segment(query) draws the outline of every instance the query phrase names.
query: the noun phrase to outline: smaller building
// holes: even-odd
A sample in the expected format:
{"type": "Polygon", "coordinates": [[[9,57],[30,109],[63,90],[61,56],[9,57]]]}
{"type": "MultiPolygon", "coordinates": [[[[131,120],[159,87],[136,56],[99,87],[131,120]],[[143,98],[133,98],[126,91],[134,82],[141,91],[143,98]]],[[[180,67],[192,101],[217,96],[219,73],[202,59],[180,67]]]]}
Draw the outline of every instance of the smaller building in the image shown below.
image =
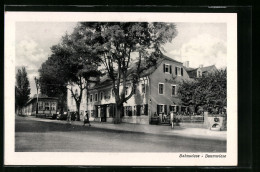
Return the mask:
{"type": "Polygon", "coordinates": [[[217,69],[215,65],[214,65],[203,67],[203,65],[201,65],[197,68],[193,68],[189,67],[189,62],[185,62],[184,65],[185,63],[184,67],[188,74],[190,78],[199,78],[203,76],[205,76],[210,73],[215,72],[217,69]]]}
{"type": "MultiPolygon", "coordinates": [[[[49,116],[57,113],[58,99],[59,98],[53,97],[49,97],[45,95],[41,94],[39,94],[38,97],[38,114],[40,115],[49,116]]],[[[24,115],[31,116],[35,116],[36,114],[37,99],[37,95],[33,95],[35,96],[29,100],[23,108],[22,110],[22,114],[24,115]]]]}

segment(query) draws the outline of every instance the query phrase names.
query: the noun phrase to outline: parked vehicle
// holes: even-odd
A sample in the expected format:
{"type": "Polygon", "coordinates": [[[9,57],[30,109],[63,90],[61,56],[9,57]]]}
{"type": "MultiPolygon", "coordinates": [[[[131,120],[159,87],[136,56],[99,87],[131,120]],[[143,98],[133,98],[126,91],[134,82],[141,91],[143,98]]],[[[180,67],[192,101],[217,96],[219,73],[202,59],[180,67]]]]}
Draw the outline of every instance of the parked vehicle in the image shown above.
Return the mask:
{"type": "Polygon", "coordinates": [[[67,120],[67,112],[63,112],[65,113],[59,113],[57,114],[57,118],[55,119],[62,120],[67,120]]]}

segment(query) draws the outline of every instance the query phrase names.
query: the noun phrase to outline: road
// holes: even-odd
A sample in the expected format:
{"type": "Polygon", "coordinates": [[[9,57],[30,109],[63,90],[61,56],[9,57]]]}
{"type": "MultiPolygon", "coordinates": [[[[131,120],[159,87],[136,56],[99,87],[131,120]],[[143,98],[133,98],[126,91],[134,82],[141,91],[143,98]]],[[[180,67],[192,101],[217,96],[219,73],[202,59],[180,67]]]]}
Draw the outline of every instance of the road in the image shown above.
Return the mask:
{"type": "Polygon", "coordinates": [[[149,134],[118,131],[99,129],[92,127],[75,126],[67,124],[61,124],[30,120],[25,118],[18,118],[15,123],[15,151],[18,152],[226,152],[226,141],[191,138],[176,136],[164,136],[149,134]]]}

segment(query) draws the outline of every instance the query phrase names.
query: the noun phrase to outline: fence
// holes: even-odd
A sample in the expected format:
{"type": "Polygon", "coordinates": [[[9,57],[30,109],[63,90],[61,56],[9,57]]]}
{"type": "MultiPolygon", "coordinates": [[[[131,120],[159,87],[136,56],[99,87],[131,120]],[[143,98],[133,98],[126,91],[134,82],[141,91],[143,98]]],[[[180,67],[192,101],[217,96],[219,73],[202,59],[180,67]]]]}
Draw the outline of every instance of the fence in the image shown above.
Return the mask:
{"type": "Polygon", "coordinates": [[[174,122],[178,122],[193,123],[203,123],[204,121],[204,115],[174,115],[174,122]]]}

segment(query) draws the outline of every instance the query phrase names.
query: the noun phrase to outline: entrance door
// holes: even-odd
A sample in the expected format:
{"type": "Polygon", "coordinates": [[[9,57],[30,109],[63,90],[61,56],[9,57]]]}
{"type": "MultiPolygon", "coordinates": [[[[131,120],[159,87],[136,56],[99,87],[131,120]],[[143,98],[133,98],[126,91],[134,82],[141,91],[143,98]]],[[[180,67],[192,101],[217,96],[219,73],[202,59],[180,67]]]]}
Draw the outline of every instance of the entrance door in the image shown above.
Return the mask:
{"type": "Polygon", "coordinates": [[[107,114],[106,105],[102,105],[101,108],[101,122],[106,122],[106,116],[107,118],[106,112],[107,114]]]}

